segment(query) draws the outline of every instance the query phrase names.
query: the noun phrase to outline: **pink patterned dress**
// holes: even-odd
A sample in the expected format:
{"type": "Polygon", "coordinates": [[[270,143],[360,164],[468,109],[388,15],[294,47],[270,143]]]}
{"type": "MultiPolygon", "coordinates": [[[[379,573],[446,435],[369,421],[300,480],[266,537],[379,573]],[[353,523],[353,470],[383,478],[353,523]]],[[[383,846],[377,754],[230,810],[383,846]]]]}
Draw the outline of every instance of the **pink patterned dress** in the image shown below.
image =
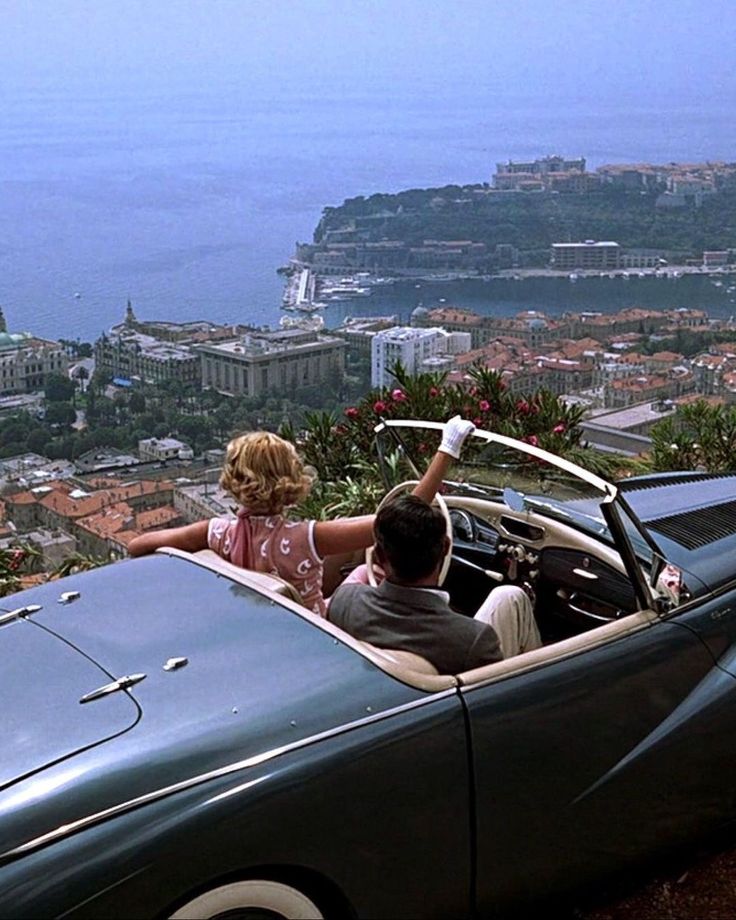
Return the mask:
{"type": "Polygon", "coordinates": [[[322,616],[326,616],[326,604],[322,594],[323,560],[318,554],[314,542],[314,521],[291,521],[280,515],[265,516],[251,515],[242,510],[236,518],[211,518],[208,527],[208,546],[223,558],[241,567],[279,576],[292,584],[301,596],[305,607],[322,616]]]}

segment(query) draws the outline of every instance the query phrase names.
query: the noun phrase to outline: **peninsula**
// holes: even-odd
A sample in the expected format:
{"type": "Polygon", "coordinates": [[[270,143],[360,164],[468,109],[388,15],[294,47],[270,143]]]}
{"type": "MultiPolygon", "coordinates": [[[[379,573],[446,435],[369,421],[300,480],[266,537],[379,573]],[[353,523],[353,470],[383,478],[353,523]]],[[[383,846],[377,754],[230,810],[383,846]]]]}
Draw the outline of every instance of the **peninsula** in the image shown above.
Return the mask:
{"type": "Polygon", "coordinates": [[[499,163],[489,183],[402,191],[396,194],[375,194],[347,199],[339,207],[325,207],[311,243],[298,244],[292,266],[309,268],[319,275],[354,275],[358,272],[384,276],[486,276],[505,270],[600,270],[655,269],[673,265],[691,268],[722,266],[736,262],[736,163],[710,162],[695,164],[615,164],[588,171],[585,160],[551,156],[532,161],[499,163]],[[581,246],[580,256],[558,247],[581,246]],[[599,248],[594,258],[589,246],[597,240],[599,248]],[[605,255],[600,246],[613,246],[605,255]]]}

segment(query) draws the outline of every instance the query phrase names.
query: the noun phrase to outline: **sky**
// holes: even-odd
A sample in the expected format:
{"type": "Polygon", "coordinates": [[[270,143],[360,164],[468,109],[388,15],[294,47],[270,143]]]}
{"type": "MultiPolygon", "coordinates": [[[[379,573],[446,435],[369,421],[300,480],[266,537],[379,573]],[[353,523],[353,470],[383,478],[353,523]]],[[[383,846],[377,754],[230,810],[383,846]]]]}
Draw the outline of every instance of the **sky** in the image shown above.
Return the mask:
{"type": "Polygon", "coordinates": [[[589,100],[684,97],[696,104],[699,99],[736,101],[736,69],[732,65],[736,36],[735,0],[594,0],[290,0],[0,0],[1,93],[52,85],[78,91],[146,89],[152,92],[191,88],[201,82],[275,97],[316,93],[343,98],[381,89],[396,96],[455,93],[460,88],[542,99],[547,93],[589,100]]]}

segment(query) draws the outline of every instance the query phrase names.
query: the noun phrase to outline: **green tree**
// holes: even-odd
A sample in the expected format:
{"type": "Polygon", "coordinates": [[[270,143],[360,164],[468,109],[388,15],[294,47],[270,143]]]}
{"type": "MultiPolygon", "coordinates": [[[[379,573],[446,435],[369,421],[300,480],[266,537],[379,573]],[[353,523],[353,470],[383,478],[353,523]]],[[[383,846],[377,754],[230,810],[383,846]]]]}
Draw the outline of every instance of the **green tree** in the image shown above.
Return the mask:
{"type": "Polygon", "coordinates": [[[712,472],[730,471],[736,468],[736,407],[712,406],[702,399],[694,403],[678,408],[675,414],[654,426],[651,436],[652,440],[651,463],[654,471],[683,470],[702,470],[712,472]]]}
{"type": "Polygon", "coordinates": [[[57,425],[67,427],[74,423],[76,417],[76,413],[73,407],[67,403],[63,402],[52,402],[47,405],[45,419],[49,425],[57,425]]]}
{"type": "Polygon", "coordinates": [[[68,402],[73,398],[75,390],[75,385],[69,378],[61,374],[53,373],[48,375],[45,382],[44,391],[45,399],[49,402],[68,402]]]}

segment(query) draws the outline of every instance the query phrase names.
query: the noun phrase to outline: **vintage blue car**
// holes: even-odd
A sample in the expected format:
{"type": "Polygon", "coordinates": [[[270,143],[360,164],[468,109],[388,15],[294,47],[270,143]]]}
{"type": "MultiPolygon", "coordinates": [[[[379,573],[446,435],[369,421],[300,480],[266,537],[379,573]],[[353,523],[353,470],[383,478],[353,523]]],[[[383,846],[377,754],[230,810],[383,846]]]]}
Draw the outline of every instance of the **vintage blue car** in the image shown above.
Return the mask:
{"type": "MultiPolygon", "coordinates": [[[[301,607],[290,586],[272,577],[237,569],[211,555],[168,550],[38,587],[5,600],[0,625],[3,750],[0,778],[0,917],[130,918],[438,918],[494,915],[585,884],[736,818],[736,475],[689,473],[641,477],[613,485],[532,446],[478,431],[442,496],[455,544],[445,584],[459,615],[471,615],[490,588],[502,581],[520,584],[533,596],[544,647],[467,673],[442,675],[409,654],[367,646],[301,607]]],[[[378,439],[380,457],[394,476],[441,427],[427,422],[382,424],[378,439]]]]}

